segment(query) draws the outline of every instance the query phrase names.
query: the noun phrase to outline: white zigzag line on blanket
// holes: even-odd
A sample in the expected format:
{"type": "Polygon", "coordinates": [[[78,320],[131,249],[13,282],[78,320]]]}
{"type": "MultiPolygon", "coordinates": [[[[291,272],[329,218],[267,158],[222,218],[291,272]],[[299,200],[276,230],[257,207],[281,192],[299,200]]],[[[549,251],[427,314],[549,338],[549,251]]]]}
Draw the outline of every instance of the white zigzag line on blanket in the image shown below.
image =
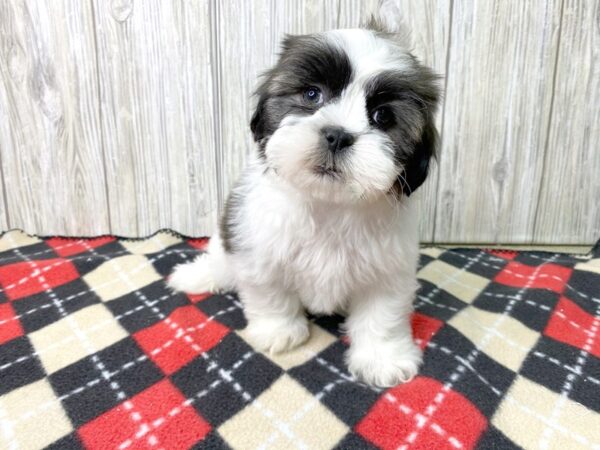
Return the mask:
{"type": "MultiPolygon", "coordinates": [[[[399,411],[408,416],[414,416],[416,422],[424,420],[424,416],[414,410],[405,404],[400,402],[395,396],[388,392],[384,397],[387,401],[395,405],[399,411]]],[[[463,444],[456,437],[451,435],[436,422],[430,420],[429,426],[433,431],[441,437],[447,440],[453,447],[458,449],[463,448],[463,444]]],[[[405,450],[409,447],[405,444],[400,446],[397,450],[405,450]]]]}
{"type": "MultiPolygon", "coordinates": [[[[484,331],[491,332],[505,341],[509,345],[517,348],[528,353],[530,349],[523,346],[503,334],[497,330],[493,330],[479,322],[475,316],[471,314],[467,307],[462,311],[472,319],[472,323],[484,331]]],[[[44,348],[41,352],[36,352],[0,366],[0,371],[4,370],[14,364],[23,362],[33,357],[44,353],[69,342],[75,339],[73,335],[44,348]]],[[[113,318],[113,319],[118,320],[147,308],[148,306],[144,305],[140,305],[113,318]]],[[[108,320],[100,322],[90,328],[88,331],[93,332],[113,322],[112,318],[108,320]]],[[[164,301],[175,294],[168,294],[153,300],[154,304],[164,301]]],[[[537,350],[534,354],[539,357],[544,357],[550,361],[554,362],[553,358],[537,350]]],[[[447,307],[446,305],[438,304],[427,299],[427,303],[436,306],[443,307],[447,307]]],[[[595,383],[599,382],[593,376],[586,376],[586,378],[595,383]]],[[[354,378],[348,375],[348,381],[357,382],[354,378]]],[[[569,371],[568,366],[563,366],[569,371]]]]}
{"type": "MultiPolygon", "coordinates": [[[[185,259],[189,258],[183,251],[177,250],[173,250],[161,254],[154,258],[145,258],[144,262],[125,274],[129,276],[135,275],[149,266],[151,266],[153,262],[157,261],[164,257],[174,253],[185,259]]],[[[114,278],[108,281],[91,288],[68,296],[63,299],[59,299],[61,304],[72,300],[83,295],[94,292],[99,289],[112,285],[119,282],[118,278],[114,278]]],[[[15,320],[19,319],[27,315],[32,314],[42,309],[53,307],[53,303],[48,303],[36,307],[8,319],[0,320],[0,325],[15,320]]],[[[130,253],[124,252],[125,255],[130,253]]]]}
{"type": "MultiPolygon", "coordinates": [[[[149,258],[144,255],[133,254],[127,250],[113,253],[109,258],[109,256],[99,255],[99,258],[103,259],[107,262],[112,261],[116,255],[118,257],[127,255],[130,256],[142,256],[147,261],[132,270],[128,275],[132,275],[138,272],[150,264],[166,256],[173,254],[178,254],[186,259],[188,257],[186,253],[197,255],[198,251],[188,251],[180,249],[168,250],[153,258],[149,258]]],[[[17,281],[0,289],[0,292],[4,292],[24,283],[34,278],[38,277],[42,274],[56,267],[78,259],[89,259],[88,255],[81,255],[83,256],[74,257],[70,259],[62,259],[42,268],[36,270],[17,281]]],[[[97,286],[96,289],[115,283],[115,279],[97,286]]]]}
{"type": "MultiPolygon", "coordinates": [[[[44,290],[54,303],[59,314],[66,322],[71,330],[78,338],[81,344],[88,352],[93,353],[95,349],[90,340],[88,335],[83,332],[80,327],[75,321],[72,316],[69,315],[60,302],[57,302],[58,297],[54,289],[48,283],[46,279],[43,275],[39,275],[38,281],[42,286],[44,290]]],[[[94,366],[100,373],[102,377],[108,381],[106,367],[96,352],[91,358],[94,366]]],[[[141,420],[141,415],[134,409],[133,404],[129,401],[124,402],[124,408],[128,413],[130,418],[134,423],[141,420]]],[[[126,396],[120,385],[117,381],[114,380],[109,383],[110,388],[116,395],[117,400],[124,400],[126,396]]],[[[21,256],[33,268],[37,268],[37,262],[29,258],[24,256],[20,250],[14,251],[21,256]]],[[[155,436],[152,437],[156,440],[155,436]]]]}
{"type": "MultiPolygon", "coordinates": [[[[507,391],[503,396],[501,391],[494,386],[482,375],[465,359],[453,353],[450,349],[432,342],[428,342],[426,347],[437,349],[454,358],[468,369],[493,392],[496,396],[501,397],[515,404],[516,406],[544,423],[549,422],[546,418],[522,404],[517,400],[507,391]]],[[[556,430],[567,437],[572,437],[579,442],[585,445],[589,445],[590,443],[588,439],[572,430],[569,430],[559,425],[556,425],[556,430]]],[[[421,342],[423,341],[417,338],[417,342],[421,342]]]]}
{"type": "MultiPolygon", "coordinates": [[[[552,309],[546,305],[538,304],[530,300],[524,300],[515,296],[506,294],[497,294],[486,292],[482,292],[482,295],[495,298],[505,298],[511,300],[516,300],[541,309],[545,311],[551,311],[552,309]]],[[[434,306],[451,310],[455,312],[459,312],[459,309],[451,306],[437,303],[430,301],[433,296],[426,297],[418,294],[417,298],[423,302],[421,304],[417,303],[415,304],[415,308],[419,307],[424,303],[428,303],[434,306]]],[[[555,313],[558,317],[566,321],[575,328],[581,329],[585,333],[589,335],[590,331],[585,329],[575,322],[567,318],[567,316],[556,309],[555,313]]],[[[470,285],[467,285],[454,279],[453,283],[462,287],[473,291],[480,292],[480,290],[470,285]]],[[[433,271],[446,275],[444,272],[432,266],[433,271]]]]}
{"type": "MultiPolygon", "coordinates": [[[[242,398],[246,402],[251,406],[257,409],[263,416],[272,421],[280,432],[285,435],[299,448],[303,450],[308,448],[299,437],[295,435],[286,422],[276,418],[274,413],[264,405],[257,398],[253,398],[240,384],[231,377],[231,371],[226,371],[219,367],[218,372],[222,380],[231,385],[234,389],[242,398]]],[[[164,423],[164,421],[160,422],[157,418],[148,428],[140,428],[133,437],[122,442],[117,446],[119,450],[123,450],[129,447],[134,441],[142,438],[149,432],[154,430],[164,423]]],[[[180,413],[182,410],[181,406],[185,404],[188,406],[197,400],[191,397],[183,402],[180,406],[174,408],[168,412],[166,416],[173,417],[180,413]]],[[[213,366],[218,367],[217,363],[211,360],[207,353],[200,353],[201,357],[207,361],[210,361],[213,366]]],[[[188,343],[194,348],[195,344],[184,339],[188,343]]]]}
{"type": "MultiPolygon", "coordinates": [[[[588,335],[585,343],[582,349],[580,349],[576,365],[573,372],[568,373],[560,392],[560,397],[554,406],[553,410],[549,419],[551,423],[556,423],[557,418],[565,404],[569,394],[573,387],[574,382],[577,376],[580,376],[582,370],[586,363],[595,340],[598,331],[600,318],[598,317],[600,314],[600,306],[596,312],[596,316],[593,321],[591,326],[592,334],[588,335]]],[[[544,431],[540,442],[540,448],[547,448],[551,438],[553,428],[547,426],[544,431]]]]}
{"type": "MultiPolygon", "coordinates": [[[[545,274],[541,274],[534,277],[539,279],[546,278],[550,278],[563,283],[568,289],[586,299],[589,299],[595,302],[600,304],[600,298],[593,297],[578,290],[569,284],[563,279],[554,275],[545,274]]],[[[511,274],[518,278],[528,279],[531,280],[533,276],[529,276],[523,275],[502,267],[487,263],[483,261],[478,261],[478,263],[484,266],[504,271],[511,274]]],[[[449,250],[454,254],[462,258],[471,261],[474,259],[467,256],[457,252],[449,250]]],[[[549,260],[537,257],[542,261],[549,262],[549,260]]],[[[558,257],[559,253],[554,255],[558,257]]]]}
{"type": "MultiPolygon", "coordinates": [[[[89,255],[81,255],[79,256],[75,256],[69,259],[68,258],[58,257],[58,261],[56,261],[51,264],[35,270],[13,283],[0,288],[0,292],[5,292],[25,283],[33,279],[38,277],[44,273],[49,271],[56,267],[64,265],[80,259],[90,259],[89,255]]],[[[121,256],[127,254],[132,254],[124,249],[123,251],[115,252],[112,256],[121,256]]],[[[22,258],[19,262],[25,262],[22,258]]],[[[37,260],[42,262],[45,260],[37,260]]]]}
{"type": "MultiPolygon", "coordinates": [[[[231,372],[228,372],[219,367],[215,360],[211,360],[207,353],[201,351],[201,348],[193,341],[189,335],[185,335],[182,339],[206,361],[218,367],[218,373],[221,378],[232,386],[235,391],[248,403],[253,397],[236,381],[231,376],[231,372]]],[[[261,403],[258,399],[254,399],[250,404],[260,412],[264,417],[268,419],[299,448],[304,449],[308,447],[298,438],[285,422],[278,419],[273,412],[261,403]]],[[[151,306],[150,308],[155,315],[166,323],[171,329],[176,330],[176,334],[185,334],[181,326],[170,318],[165,316],[158,308],[151,306]]],[[[121,450],[127,448],[134,441],[153,431],[144,423],[136,433],[134,437],[124,441],[117,447],[121,450]]],[[[145,303],[147,303],[147,297],[137,289],[134,294],[145,303]]],[[[148,444],[152,445],[153,439],[151,434],[148,439],[148,444]]]]}
{"type": "MultiPolygon", "coordinates": [[[[140,288],[135,285],[128,276],[124,275],[124,271],[118,262],[119,259],[112,259],[107,256],[102,256],[111,267],[116,269],[117,277],[121,279],[133,292],[136,298],[146,305],[155,313],[158,318],[162,320],[173,329],[178,328],[176,335],[183,335],[183,339],[187,342],[192,339],[186,333],[186,332],[156,307],[156,303],[152,304],[146,295],[141,292],[140,288]]],[[[151,432],[147,440],[148,444],[155,445],[158,443],[158,437],[151,432]]],[[[130,416],[134,423],[142,421],[141,414],[134,415],[131,411],[130,416]]],[[[133,401],[130,399],[123,404],[126,410],[133,410],[133,401]]],[[[140,429],[149,429],[145,421],[140,424],[140,429]]],[[[126,397],[123,391],[119,391],[119,400],[126,397]]],[[[91,359],[98,358],[97,352],[91,359]]],[[[94,254],[100,256],[95,250],[91,250],[94,254]]],[[[109,387],[113,388],[113,382],[111,382],[109,387]]],[[[199,345],[194,347],[200,351],[199,345]]]]}
{"type": "MultiPolygon", "coordinates": [[[[435,413],[443,404],[449,391],[465,372],[465,366],[460,362],[450,376],[448,381],[446,381],[425,410],[425,415],[422,421],[416,424],[415,429],[405,438],[405,442],[410,443],[414,442],[426,423],[430,420],[432,420],[435,413]]],[[[474,362],[484,350],[497,328],[509,315],[517,299],[514,299],[507,303],[502,314],[498,315],[492,327],[469,353],[466,359],[470,362],[474,362]]],[[[466,270],[469,266],[477,262],[485,254],[481,250],[475,259],[466,264],[462,270],[466,270]]],[[[517,295],[519,301],[534,279],[532,278],[524,287],[520,289],[517,295]]],[[[543,266],[538,266],[533,273],[536,275],[543,266]]]]}
{"type": "MultiPolygon", "coordinates": [[[[85,241],[81,239],[74,241],[67,244],[55,247],[51,247],[40,251],[28,254],[27,257],[31,259],[32,257],[42,255],[48,253],[54,252],[68,248],[80,244],[84,244],[85,241]]],[[[13,262],[21,262],[22,260],[17,256],[9,256],[0,258],[0,264],[10,260],[16,260],[13,262]]],[[[4,250],[9,252],[17,250],[30,245],[34,245],[42,243],[46,243],[47,244],[46,240],[42,239],[38,242],[24,245],[10,249],[4,250]]],[[[92,238],[89,240],[100,239],[98,238],[92,238]]]]}
{"type": "MultiPolygon", "coordinates": [[[[242,307],[238,304],[219,311],[202,322],[193,327],[188,327],[184,329],[185,335],[174,335],[175,337],[165,342],[159,346],[140,356],[121,365],[121,367],[113,371],[107,373],[107,378],[109,379],[125,371],[150,358],[150,356],[156,356],[168,348],[176,341],[182,339],[186,335],[193,332],[201,330],[216,318],[220,316],[231,312],[242,307]]],[[[30,419],[41,411],[49,407],[58,402],[61,402],[90,388],[101,382],[104,378],[98,377],[89,381],[84,385],[80,386],[57,398],[41,404],[34,409],[25,413],[18,417],[15,423],[24,420],[30,419]]]]}
{"type": "MultiPolygon", "coordinates": [[[[15,364],[21,363],[34,357],[47,353],[47,352],[63,345],[76,339],[76,336],[72,335],[68,337],[55,342],[39,351],[35,351],[30,354],[20,357],[15,360],[0,366],[0,372],[10,367],[15,364]]],[[[123,313],[97,323],[86,330],[88,333],[97,331],[104,328],[108,325],[125,317],[138,312],[148,307],[147,305],[140,305],[123,313]]],[[[153,303],[154,304],[164,301],[176,295],[175,293],[171,293],[162,296],[154,300],[153,303]]]]}

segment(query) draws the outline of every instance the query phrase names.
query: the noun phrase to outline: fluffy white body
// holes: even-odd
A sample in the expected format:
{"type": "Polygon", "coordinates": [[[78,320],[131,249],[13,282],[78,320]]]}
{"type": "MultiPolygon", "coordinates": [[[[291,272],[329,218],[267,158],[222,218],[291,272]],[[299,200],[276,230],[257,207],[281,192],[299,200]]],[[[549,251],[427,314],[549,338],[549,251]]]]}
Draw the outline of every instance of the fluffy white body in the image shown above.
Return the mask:
{"type": "Polygon", "coordinates": [[[422,353],[412,340],[410,320],[417,284],[418,242],[418,209],[412,193],[423,181],[436,143],[432,117],[438,97],[433,75],[388,34],[369,30],[344,30],[287,38],[281,58],[259,89],[259,102],[250,127],[260,149],[231,193],[220,231],[209,242],[208,252],[189,264],[178,266],[168,282],[173,288],[189,292],[237,290],[243,303],[252,345],[263,351],[280,352],[304,343],[310,334],[305,311],[317,314],[346,314],[345,329],[351,342],[346,358],[350,372],[373,385],[388,386],[411,379],[418,371],[422,353]]]}
{"type": "Polygon", "coordinates": [[[410,379],[416,374],[421,360],[421,353],[411,337],[410,318],[414,296],[417,288],[416,273],[418,258],[418,217],[415,200],[409,197],[393,204],[385,197],[365,205],[335,205],[318,200],[310,200],[265,173],[261,163],[255,162],[246,170],[239,188],[247,194],[237,232],[242,238],[243,252],[225,253],[218,233],[211,239],[207,252],[192,263],[178,266],[170,279],[170,285],[177,289],[195,293],[225,289],[233,289],[239,292],[248,321],[248,334],[257,348],[264,351],[281,352],[301,344],[310,336],[304,310],[317,314],[341,313],[348,316],[345,326],[351,342],[347,360],[351,373],[372,384],[386,386],[410,379]]]}

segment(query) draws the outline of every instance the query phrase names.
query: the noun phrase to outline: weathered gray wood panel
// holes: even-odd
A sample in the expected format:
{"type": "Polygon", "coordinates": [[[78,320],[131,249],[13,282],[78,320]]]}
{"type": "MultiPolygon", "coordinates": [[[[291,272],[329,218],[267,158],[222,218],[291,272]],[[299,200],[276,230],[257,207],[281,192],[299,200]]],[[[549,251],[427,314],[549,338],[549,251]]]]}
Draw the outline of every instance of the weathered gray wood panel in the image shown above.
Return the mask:
{"type": "MultiPolygon", "coordinates": [[[[6,204],[6,200],[3,175],[1,169],[1,160],[0,163],[0,231],[5,230],[10,228],[10,226],[7,214],[6,204]]],[[[2,115],[0,115],[0,120],[2,120],[2,115]]]]}
{"type": "Polygon", "coordinates": [[[554,86],[554,96],[545,161],[544,175],[540,187],[540,200],[537,208],[534,242],[575,244],[590,243],[600,237],[600,43],[600,3],[596,0],[564,0],[559,51],[554,86]]]}
{"type": "Polygon", "coordinates": [[[259,72],[267,66],[275,43],[270,39],[271,13],[271,3],[266,1],[237,2],[215,2],[211,11],[212,29],[214,42],[213,47],[215,65],[214,74],[218,94],[216,98],[217,161],[219,202],[222,208],[228,192],[244,166],[249,152],[253,145],[249,128],[251,96],[259,72]]]}
{"type": "MultiPolygon", "coordinates": [[[[2,156],[4,152],[3,147],[4,142],[1,137],[0,138],[0,232],[8,229],[11,227],[8,216],[6,196],[5,182],[3,172],[2,156]]],[[[8,102],[6,96],[7,91],[4,88],[4,84],[0,82],[0,136],[6,136],[10,136],[11,134],[7,108],[8,102]]],[[[5,63],[6,59],[4,57],[0,57],[0,73],[6,70],[5,63]]]]}
{"type": "Polygon", "coordinates": [[[99,92],[102,110],[102,133],[106,155],[107,189],[111,207],[111,223],[114,234],[143,235],[164,227],[171,227],[186,233],[210,233],[218,212],[214,110],[215,85],[211,68],[211,28],[208,1],[184,2],[167,1],[109,2],[93,0],[97,33],[99,72],[99,92]]]}
{"type": "Polygon", "coordinates": [[[0,4],[0,116],[4,122],[0,136],[0,148],[7,203],[11,224],[38,233],[94,234],[108,231],[108,206],[105,189],[99,116],[98,86],[94,35],[93,14],[89,3],[76,1],[31,2],[2,0],[0,4]]]}
{"type": "MultiPolygon", "coordinates": [[[[440,81],[440,86],[444,89],[447,69],[447,60],[451,20],[452,0],[395,0],[396,11],[389,11],[393,14],[401,14],[407,27],[411,30],[414,54],[425,64],[431,67],[443,77],[440,81]]],[[[428,178],[416,195],[420,196],[421,204],[421,239],[426,242],[432,242],[435,228],[435,213],[437,205],[439,168],[439,161],[432,164],[428,178]]],[[[444,111],[444,98],[442,98],[436,119],[436,124],[442,140],[442,135],[444,111]]]]}
{"type": "Polygon", "coordinates": [[[217,44],[213,49],[216,54],[218,87],[217,124],[217,147],[218,151],[217,164],[219,175],[219,193],[221,205],[246,162],[248,154],[255,147],[248,127],[255,103],[252,95],[259,82],[259,76],[275,62],[281,41],[285,33],[302,34],[342,27],[357,27],[362,15],[375,1],[363,2],[355,0],[286,0],[282,1],[253,0],[242,2],[215,2],[212,17],[214,22],[213,33],[217,44]]]}
{"type": "Polygon", "coordinates": [[[337,20],[334,26],[337,28],[353,28],[364,22],[376,9],[378,4],[378,0],[339,0],[337,20]]]}
{"type": "MultiPolygon", "coordinates": [[[[227,194],[254,147],[248,126],[254,102],[251,96],[260,74],[274,62],[282,35],[356,26],[374,9],[378,0],[206,0],[180,2],[175,0],[57,1],[53,3],[0,0],[0,229],[15,225],[36,233],[93,234],[110,232],[128,235],[145,234],[166,226],[190,234],[211,234],[227,194]]],[[[600,235],[600,154],[595,147],[600,137],[599,1],[589,0],[457,2],[452,0],[385,0],[398,8],[413,33],[415,54],[445,76],[446,97],[437,119],[442,136],[440,159],[419,195],[422,199],[422,238],[424,242],[591,243],[600,235]]]]}
{"type": "Polygon", "coordinates": [[[533,235],[535,208],[541,184],[545,142],[550,112],[553,72],[556,59],[561,1],[536,0],[523,2],[454,2],[450,43],[439,184],[434,240],[440,242],[531,242],[533,235]]]}

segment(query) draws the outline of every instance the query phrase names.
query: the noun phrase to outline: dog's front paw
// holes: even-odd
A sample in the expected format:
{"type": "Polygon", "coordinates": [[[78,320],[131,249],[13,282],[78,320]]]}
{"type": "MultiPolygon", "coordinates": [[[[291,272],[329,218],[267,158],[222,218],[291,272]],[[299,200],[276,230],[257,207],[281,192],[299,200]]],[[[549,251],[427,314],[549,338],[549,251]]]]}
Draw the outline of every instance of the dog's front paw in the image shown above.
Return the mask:
{"type": "Polygon", "coordinates": [[[252,318],[244,332],[245,336],[253,346],[259,350],[274,354],[290,350],[304,343],[309,338],[309,330],[307,321],[304,315],[296,318],[252,318]]]}
{"type": "Polygon", "coordinates": [[[351,344],[346,356],[348,367],[351,374],[370,385],[381,387],[388,387],[409,381],[417,375],[422,359],[422,351],[412,342],[404,341],[400,342],[381,342],[375,345],[365,346],[351,344]]]}

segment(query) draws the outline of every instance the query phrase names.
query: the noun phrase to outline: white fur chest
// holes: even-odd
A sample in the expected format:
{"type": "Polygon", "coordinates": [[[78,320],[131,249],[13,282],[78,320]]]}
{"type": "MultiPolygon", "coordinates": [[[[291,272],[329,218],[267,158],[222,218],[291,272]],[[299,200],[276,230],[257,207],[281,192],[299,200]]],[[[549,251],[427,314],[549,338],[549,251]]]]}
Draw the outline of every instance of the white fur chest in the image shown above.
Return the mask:
{"type": "Polygon", "coordinates": [[[393,289],[401,274],[414,274],[416,263],[416,215],[407,203],[399,215],[385,199],[379,204],[357,207],[327,204],[323,202],[306,202],[290,192],[273,185],[272,181],[255,175],[248,179],[246,203],[238,232],[245,244],[251,246],[252,251],[233,255],[239,275],[245,283],[267,284],[271,286],[276,283],[278,287],[299,296],[307,310],[317,313],[343,312],[350,296],[360,295],[364,287],[375,284],[393,289]]]}

